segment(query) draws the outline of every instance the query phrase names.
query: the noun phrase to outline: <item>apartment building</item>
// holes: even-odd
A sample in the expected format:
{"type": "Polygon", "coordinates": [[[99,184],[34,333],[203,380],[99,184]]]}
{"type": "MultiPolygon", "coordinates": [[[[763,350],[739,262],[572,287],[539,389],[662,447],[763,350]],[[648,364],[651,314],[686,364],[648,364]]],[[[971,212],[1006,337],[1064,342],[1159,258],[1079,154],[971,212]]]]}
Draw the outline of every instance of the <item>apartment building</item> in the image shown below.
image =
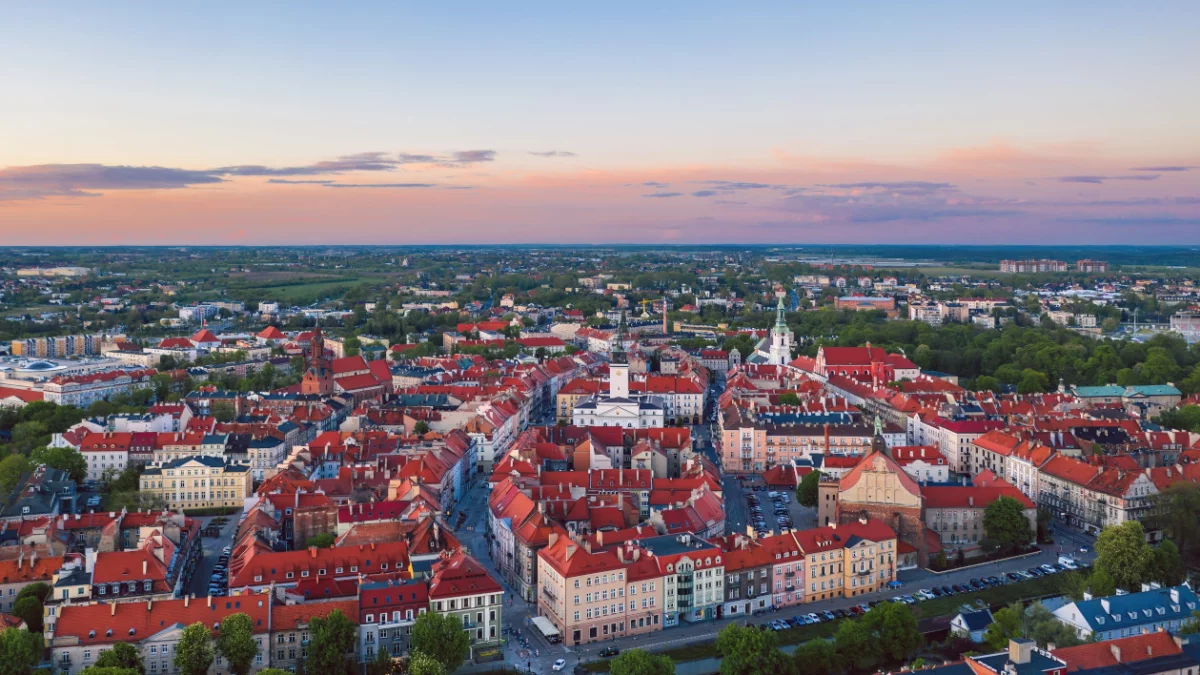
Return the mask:
{"type": "Polygon", "coordinates": [[[608,550],[593,550],[572,540],[561,529],[549,535],[549,545],[538,553],[539,613],[555,624],[562,634],[564,645],[578,645],[660,630],[665,603],[665,587],[661,563],[649,550],[633,544],[624,544],[608,550]]]}
{"type": "Polygon", "coordinates": [[[716,618],[725,599],[723,552],[714,545],[691,534],[665,535],[639,540],[638,544],[656,559],[662,578],[664,590],[663,625],[668,628],[682,622],[694,623],[716,618]]]}
{"type": "Polygon", "coordinates": [[[74,335],[50,337],[32,337],[23,339],[13,340],[10,345],[11,353],[16,356],[24,356],[30,358],[65,358],[75,356],[94,355],[99,354],[103,338],[98,334],[93,335],[74,335]]]}
{"type": "Polygon", "coordinates": [[[978,475],[981,471],[988,470],[1018,489],[1030,499],[1037,500],[1040,493],[1040,482],[1041,468],[1057,455],[1055,449],[1039,443],[1033,439],[1026,439],[1006,431],[991,431],[972,442],[968,463],[972,475],[978,475]]]}
{"type": "Polygon", "coordinates": [[[479,652],[499,649],[501,644],[502,611],[504,590],[490,575],[482,565],[460,548],[452,554],[439,560],[433,565],[428,594],[431,610],[438,613],[457,617],[470,637],[471,655],[473,659],[479,652]]]}
{"type": "Polygon", "coordinates": [[[798,586],[802,587],[805,602],[811,602],[840,597],[854,597],[880,591],[896,579],[897,541],[894,531],[880,520],[861,519],[857,522],[852,522],[793,532],[794,538],[803,554],[807,572],[797,574],[798,586]]]}
{"type": "Polygon", "coordinates": [[[977,438],[990,431],[1004,429],[1006,425],[1002,420],[950,420],[937,416],[927,415],[923,417],[920,413],[915,413],[908,417],[907,427],[908,443],[912,445],[931,445],[936,447],[949,463],[949,471],[957,473],[973,473],[970,465],[971,445],[977,438]]]}
{"type": "Polygon", "coordinates": [[[104,478],[106,473],[119,474],[128,466],[130,449],[135,434],[127,432],[103,432],[99,433],[88,433],[81,441],[79,449],[87,464],[87,480],[98,481],[104,478]]]}
{"type": "Polygon", "coordinates": [[[371,662],[378,651],[383,651],[395,658],[400,658],[408,653],[411,642],[411,629],[417,617],[429,610],[428,582],[424,580],[387,579],[359,583],[358,621],[360,625],[359,652],[364,662],[371,662]]]}
{"type": "MultiPolygon", "coordinates": [[[[1059,521],[1097,535],[1103,528],[1132,520],[1142,521],[1150,514],[1152,497],[1160,491],[1150,477],[1151,470],[1134,471],[1096,465],[1058,454],[1040,469],[1038,505],[1049,509],[1059,521]]],[[[1155,531],[1149,534],[1152,540],[1160,536],[1155,531]]]]}
{"type": "Polygon", "coordinates": [[[140,477],[140,492],[162,498],[166,509],[176,511],[191,509],[225,507],[241,507],[252,492],[252,481],[248,465],[228,463],[221,458],[196,456],[177,459],[145,470],[140,477]]]}

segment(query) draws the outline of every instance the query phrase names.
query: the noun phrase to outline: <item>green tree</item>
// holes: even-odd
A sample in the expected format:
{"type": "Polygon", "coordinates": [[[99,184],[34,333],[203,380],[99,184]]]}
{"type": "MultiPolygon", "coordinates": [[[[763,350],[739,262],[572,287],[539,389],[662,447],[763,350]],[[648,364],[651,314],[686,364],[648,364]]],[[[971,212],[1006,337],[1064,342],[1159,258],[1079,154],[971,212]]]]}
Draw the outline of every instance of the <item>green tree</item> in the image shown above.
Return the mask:
{"type": "Polygon", "coordinates": [[[999,610],[993,614],[993,622],[987,628],[984,635],[985,642],[993,649],[998,651],[1006,649],[1010,639],[1021,637],[1024,609],[1019,602],[999,610]]]}
{"type": "Polygon", "coordinates": [[[1137,521],[1128,521],[1121,524],[1104,528],[1097,538],[1095,546],[1097,557],[1095,564],[1095,570],[1103,570],[1110,575],[1118,587],[1128,590],[1138,590],[1142,582],[1148,579],[1153,571],[1154,553],[1146,541],[1142,524],[1137,521]]]}
{"type": "Polygon", "coordinates": [[[779,395],[778,400],[779,404],[783,405],[796,406],[801,405],[801,401],[797,394],[790,392],[786,392],[779,395]]]}
{"type": "Polygon", "coordinates": [[[1067,573],[1056,575],[1056,585],[1059,592],[1073,600],[1078,601],[1082,600],[1085,593],[1088,589],[1088,581],[1086,576],[1077,572],[1075,573],[1067,573]]]}
{"type": "Polygon", "coordinates": [[[308,656],[305,662],[305,672],[323,675],[329,675],[345,673],[347,669],[347,653],[353,649],[357,633],[357,627],[339,610],[335,610],[325,617],[314,617],[310,624],[311,639],[308,656]]]}
{"type": "Polygon", "coordinates": [[[1108,572],[1103,569],[1095,569],[1088,579],[1088,589],[1090,594],[1094,597],[1105,597],[1115,595],[1117,586],[1112,576],[1108,572]]]}
{"type": "Polygon", "coordinates": [[[1014,497],[1002,496],[992,501],[986,508],[983,520],[985,539],[983,544],[986,549],[1007,552],[1023,549],[1034,542],[1034,532],[1025,513],[1025,507],[1014,497]]]}
{"type": "Polygon", "coordinates": [[[797,503],[803,506],[812,508],[818,506],[819,490],[819,485],[823,474],[819,471],[813,470],[802,478],[797,488],[796,493],[797,503]]]}
{"type": "Polygon", "coordinates": [[[1182,635],[1196,634],[1200,634],[1200,610],[1192,612],[1192,618],[1182,624],[1178,632],[1182,635]]]}
{"type": "Polygon", "coordinates": [[[32,632],[41,633],[43,629],[43,613],[44,613],[42,601],[33,596],[26,596],[15,601],[12,608],[12,614],[24,620],[28,628],[32,632]]]}
{"type": "Polygon", "coordinates": [[[721,656],[720,665],[720,675],[756,675],[760,673],[789,673],[792,666],[792,660],[778,649],[776,635],[769,631],[731,624],[720,632],[717,639],[717,648],[721,656]]]}
{"type": "Polygon", "coordinates": [[[33,450],[30,457],[31,463],[35,465],[42,464],[52,468],[67,471],[72,479],[81,483],[87,476],[87,461],[80,452],[72,448],[42,447],[33,450]]]}
{"type": "Polygon", "coordinates": [[[327,532],[322,532],[315,535],[307,540],[307,546],[319,548],[331,548],[334,544],[336,540],[334,534],[327,532]]]}
{"type": "Polygon", "coordinates": [[[799,644],[793,653],[793,659],[797,675],[826,675],[837,671],[838,659],[836,647],[832,642],[822,639],[815,639],[799,644]]]}
{"type": "Polygon", "coordinates": [[[419,420],[414,424],[413,431],[415,435],[422,436],[430,431],[429,424],[423,420],[419,420]]]}
{"type": "Polygon", "coordinates": [[[30,462],[22,455],[14,454],[6,457],[0,461],[0,493],[11,494],[18,485],[22,477],[31,470],[30,462]]]}
{"type": "Polygon", "coordinates": [[[429,655],[419,651],[414,651],[410,655],[406,662],[406,667],[409,675],[444,675],[448,672],[445,666],[435,658],[429,655]]]}
{"type": "Polygon", "coordinates": [[[141,675],[136,669],[108,666],[102,666],[95,664],[82,669],[79,675],[141,675]]]}
{"type": "Polygon", "coordinates": [[[173,662],[175,667],[184,675],[205,675],[214,660],[214,656],[211,644],[211,634],[209,628],[202,623],[198,622],[187,626],[183,630],[175,654],[173,662]]]}
{"type": "Polygon", "coordinates": [[[17,600],[27,597],[34,597],[43,603],[52,590],[49,584],[42,582],[37,582],[23,587],[18,593],[16,597],[17,600]]]}
{"type": "Polygon", "coordinates": [[[246,613],[236,613],[226,617],[221,623],[216,642],[216,652],[228,661],[231,672],[235,675],[247,675],[255,657],[258,653],[258,647],[253,635],[253,621],[246,613]]]}
{"type": "Polygon", "coordinates": [[[675,675],[675,665],[671,658],[665,655],[647,652],[641,649],[631,649],[622,653],[608,664],[609,675],[675,675]]]}
{"type": "Polygon", "coordinates": [[[842,668],[864,671],[868,671],[878,666],[882,661],[882,647],[861,620],[853,620],[843,619],[840,624],[834,636],[834,642],[839,662],[842,668]]]}
{"type": "MultiPolygon", "coordinates": [[[[1182,555],[1191,556],[1200,551],[1200,518],[1196,518],[1200,510],[1200,486],[1190,482],[1181,481],[1173,484],[1152,497],[1153,511],[1157,523],[1165,532],[1168,538],[1175,543],[1182,555]]],[[[1189,406],[1199,411],[1200,406],[1189,406]]]]}
{"type": "Polygon", "coordinates": [[[433,658],[444,666],[448,672],[456,671],[469,654],[469,637],[462,627],[461,621],[453,615],[444,615],[432,612],[427,612],[418,616],[412,628],[411,646],[413,651],[418,651],[433,658]]]}
{"type": "Polygon", "coordinates": [[[130,644],[123,642],[116,642],[112,648],[101,652],[94,666],[133,670],[139,675],[145,675],[145,667],[140,650],[130,644]]]}
{"type": "Polygon", "coordinates": [[[228,422],[234,420],[237,416],[236,409],[232,403],[225,401],[216,401],[211,408],[211,416],[219,422],[228,422]]]}
{"type": "Polygon", "coordinates": [[[881,647],[884,657],[893,662],[904,662],[923,645],[923,637],[917,626],[917,621],[908,605],[896,602],[884,602],[869,610],[860,620],[874,636],[877,644],[881,647]]]}
{"type": "Polygon", "coordinates": [[[256,672],[255,675],[294,675],[296,674],[283,669],[277,668],[265,668],[256,672]]]}
{"type": "Polygon", "coordinates": [[[28,455],[34,448],[47,445],[51,439],[49,430],[46,424],[37,420],[18,423],[12,430],[11,446],[16,451],[28,455]]]}
{"type": "Polygon", "coordinates": [[[1183,583],[1186,577],[1186,568],[1178,547],[1169,539],[1164,539],[1154,550],[1153,578],[1165,586],[1175,586],[1183,583]]]}
{"type": "Polygon", "coordinates": [[[388,651],[382,647],[376,652],[374,657],[367,665],[367,675],[391,675],[396,665],[395,661],[388,651]]]}
{"type": "Polygon", "coordinates": [[[1082,643],[1074,629],[1062,623],[1045,607],[1040,603],[1034,602],[1025,612],[1023,622],[1022,635],[1035,641],[1040,647],[1044,648],[1049,644],[1054,644],[1058,647],[1067,647],[1076,646],[1082,643]]]}
{"type": "Polygon", "coordinates": [[[41,660],[43,648],[43,643],[41,634],[22,629],[9,629],[0,632],[0,673],[7,675],[30,675],[35,667],[41,660]]]}

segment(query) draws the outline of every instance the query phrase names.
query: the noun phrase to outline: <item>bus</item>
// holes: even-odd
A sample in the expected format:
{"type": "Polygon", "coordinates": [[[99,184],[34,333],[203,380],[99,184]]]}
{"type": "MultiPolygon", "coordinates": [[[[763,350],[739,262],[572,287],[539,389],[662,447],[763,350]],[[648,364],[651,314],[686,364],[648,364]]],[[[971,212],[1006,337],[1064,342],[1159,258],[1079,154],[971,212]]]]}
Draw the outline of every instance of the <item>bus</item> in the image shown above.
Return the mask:
{"type": "Polygon", "coordinates": [[[557,644],[561,643],[561,633],[553,623],[545,617],[538,616],[532,618],[531,622],[543,637],[551,644],[557,644]]]}

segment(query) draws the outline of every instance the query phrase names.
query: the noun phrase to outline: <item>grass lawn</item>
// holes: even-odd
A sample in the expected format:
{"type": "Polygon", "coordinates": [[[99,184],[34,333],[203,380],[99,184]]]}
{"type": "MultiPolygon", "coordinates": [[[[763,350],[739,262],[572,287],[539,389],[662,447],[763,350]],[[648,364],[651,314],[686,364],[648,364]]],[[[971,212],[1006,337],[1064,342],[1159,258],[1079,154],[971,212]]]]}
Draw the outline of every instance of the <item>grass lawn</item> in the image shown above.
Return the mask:
{"type": "MultiPolygon", "coordinates": [[[[976,600],[981,600],[993,609],[1018,601],[1031,601],[1061,593],[1061,577],[1067,574],[1080,574],[1080,572],[1066,572],[1055,575],[957,595],[923,602],[912,606],[914,615],[921,619],[956,614],[962,604],[976,604],[976,600]]],[[[799,644],[810,640],[830,637],[837,631],[838,621],[809,625],[778,632],[779,645],[799,644]]],[[[715,640],[696,643],[660,652],[676,662],[718,657],[715,640]]],[[[588,672],[607,672],[610,660],[597,660],[581,664],[588,672]]],[[[803,606],[797,606],[795,614],[803,613],[803,606]]]]}

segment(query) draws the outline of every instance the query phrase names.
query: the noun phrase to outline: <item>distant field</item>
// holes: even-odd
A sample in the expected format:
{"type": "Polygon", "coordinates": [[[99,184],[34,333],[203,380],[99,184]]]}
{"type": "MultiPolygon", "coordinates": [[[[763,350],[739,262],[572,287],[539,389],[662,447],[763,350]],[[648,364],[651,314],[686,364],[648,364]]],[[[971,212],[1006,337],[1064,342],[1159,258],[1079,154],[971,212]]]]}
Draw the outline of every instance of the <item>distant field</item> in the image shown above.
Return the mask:
{"type": "Polygon", "coordinates": [[[335,295],[343,292],[361,281],[357,278],[347,278],[336,280],[289,284],[274,284],[237,289],[237,294],[262,300],[293,301],[297,299],[335,295]]]}
{"type": "Polygon", "coordinates": [[[228,275],[229,280],[243,282],[249,285],[274,285],[280,283],[303,282],[312,282],[328,280],[337,280],[341,278],[336,275],[306,272],[302,270],[275,270],[271,271],[260,271],[233,273],[228,275]]]}

